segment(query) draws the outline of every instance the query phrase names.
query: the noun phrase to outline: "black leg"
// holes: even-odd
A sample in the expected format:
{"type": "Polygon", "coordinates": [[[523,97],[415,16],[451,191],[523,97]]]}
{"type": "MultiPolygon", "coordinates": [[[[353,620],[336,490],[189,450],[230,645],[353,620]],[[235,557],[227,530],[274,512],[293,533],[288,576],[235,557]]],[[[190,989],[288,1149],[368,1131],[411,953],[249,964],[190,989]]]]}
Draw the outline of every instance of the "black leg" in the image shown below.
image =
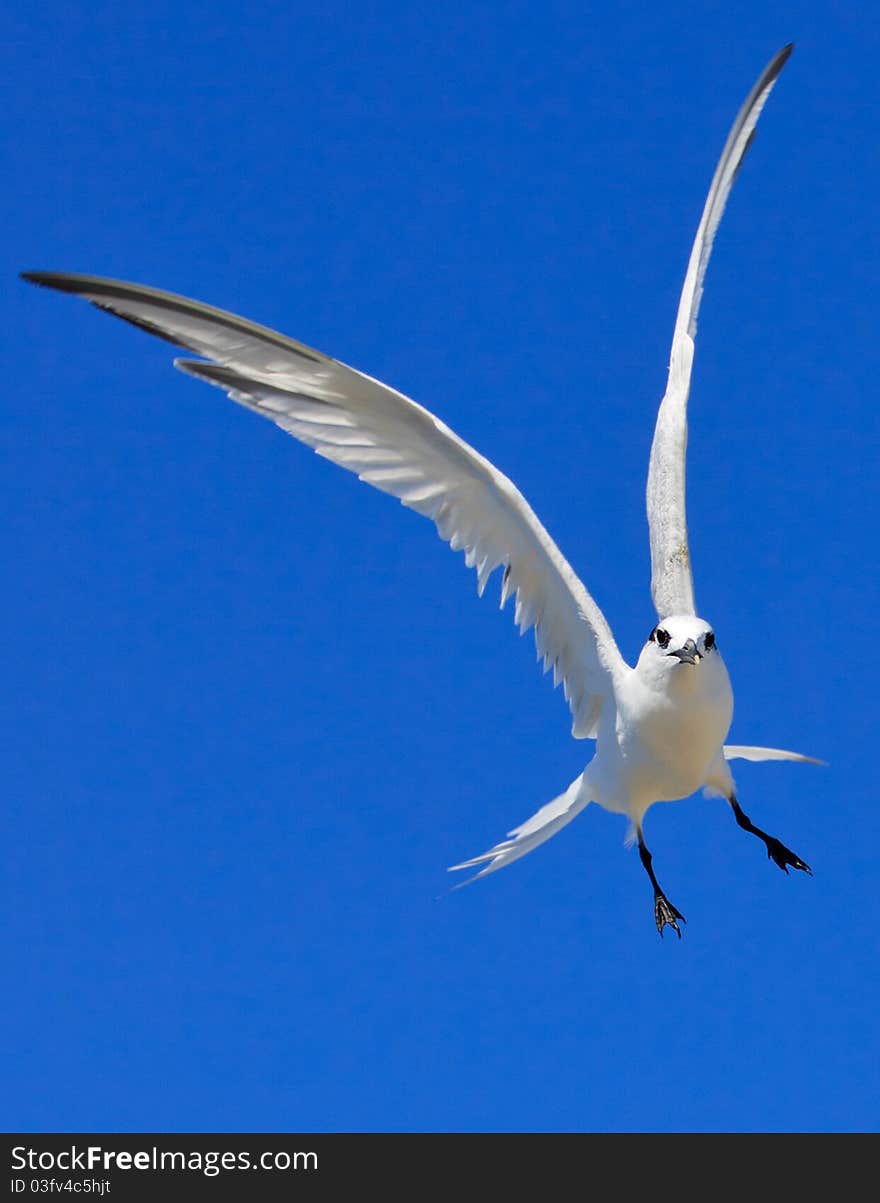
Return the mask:
{"type": "Polygon", "coordinates": [[[654,903],[655,921],[659,934],[663,937],[665,924],[671,926],[680,940],[681,934],[677,921],[687,922],[684,917],[669,901],[659,884],[652,867],[652,856],[645,844],[642,830],[639,825],[637,832],[639,852],[641,861],[651,881],[654,891],[654,903]]]}
{"type": "Polygon", "coordinates": [[[788,865],[812,875],[810,867],[777,839],[771,836],[752,824],[741,808],[735,795],[728,799],[733,809],[737,824],[742,828],[760,838],[766,845],[769,858],[788,874],[788,865]]]}

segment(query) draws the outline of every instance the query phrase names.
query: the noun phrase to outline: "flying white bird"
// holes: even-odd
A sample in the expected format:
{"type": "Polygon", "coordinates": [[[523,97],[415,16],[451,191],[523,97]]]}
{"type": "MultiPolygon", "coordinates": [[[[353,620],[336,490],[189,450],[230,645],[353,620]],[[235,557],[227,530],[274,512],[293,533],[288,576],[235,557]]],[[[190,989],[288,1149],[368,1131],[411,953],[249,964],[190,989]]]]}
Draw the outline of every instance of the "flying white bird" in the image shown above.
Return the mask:
{"type": "Polygon", "coordinates": [[[698,311],[712,243],[736,173],[751,142],[761,110],[792,48],[789,44],[772,59],[749,94],[732,127],[713,178],[689,260],[673,336],[667,387],[657,418],[647,482],[653,601],[659,618],[633,669],[622,658],[605,617],[513,483],[427,410],[386,385],[281,334],[224,311],[156,289],[85,275],[27,272],[24,280],[84,297],[98,307],[203,358],[174,360],[180,370],[224,389],[233,400],[269,419],[317,452],[434,521],[441,536],[476,569],[480,596],[495,568],[502,568],[501,605],[515,594],[515,620],[521,632],[533,627],[539,656],[563,688],[573,717],[572,736],[596,741],[595,754],[581,775],[561,794],[488,851],[452,868],[480,867],[475,878],[496,871],[533,850],[574,819],[591,802],[626,816],[653,888],[655,924],[660,933],[684,918],[659,885],[643,833],[644,814],[656,802],[683,799],[701,788],[726,798],[740,827],[762,839],[775,865],[810,872],[809,866],[781,842],[752,824],[740,807],[728,763],[730,759],[820,761],[780,749],[724,745],[732,717],[733,694],[712,627],[695,610],[685,511],[686,414],[698,311]]]}

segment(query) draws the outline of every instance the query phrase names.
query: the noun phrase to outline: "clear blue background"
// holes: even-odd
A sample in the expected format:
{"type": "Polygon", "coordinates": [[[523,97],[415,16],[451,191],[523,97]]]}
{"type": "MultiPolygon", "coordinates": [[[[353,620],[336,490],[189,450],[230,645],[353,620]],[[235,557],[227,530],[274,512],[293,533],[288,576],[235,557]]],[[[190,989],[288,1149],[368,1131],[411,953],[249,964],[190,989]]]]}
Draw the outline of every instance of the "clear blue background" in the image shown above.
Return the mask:
{"type": "Polygon", "coordinates": [[[878,448],[877,23],[837,4],[301,4],[151,3],[140,8],[99,3],[18,5],[3,30],[2,111],[4,403],[2,462],[5,1072],[0,1124],[29,1130],[868,1130],[878,1128],[877,479],[878,448]],[[720,802],[696,798],[650,811],[646,830],[661,882],[689,921],[682,941],[656,936],[649,886],[620,818],[592,807],[558,838],[510,870],[451,896],[445,866],[485,848],[571,781],[593,746],[569,739],[569,714],[513,628],[423,521],[170,367],[169,348],[74,301],[20,284],[19,269],[84,270],[174,289],[277,327],[398,387],[437,412],[517,482],[606,613],[626,657],[635,658],[652,625],[643,496],[648,451],[684,266],[712,171],[735,112],[770,55],[792,38],[798,47],[772,95],[722,225],[706,286],[692,397],[688,503],[700,609],[714,624],[737,691],[732,740],[792,747],[828,759],[829,768],[741,764],[736,775],[746,812],[812,864],[816,876],[782,875],[720,802]]]}

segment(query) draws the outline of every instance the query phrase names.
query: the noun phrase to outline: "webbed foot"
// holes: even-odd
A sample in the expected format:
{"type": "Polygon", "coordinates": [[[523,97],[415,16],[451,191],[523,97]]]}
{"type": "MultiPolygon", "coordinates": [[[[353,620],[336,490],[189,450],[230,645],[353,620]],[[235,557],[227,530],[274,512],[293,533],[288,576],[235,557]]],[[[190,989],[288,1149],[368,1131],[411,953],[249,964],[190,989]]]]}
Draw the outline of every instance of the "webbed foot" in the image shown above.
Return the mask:
{"type": "Polygon", "coordinates": [[[664,927],[668,924],[675,932],[680,940],[681,932],[678,925],[678,920],[686,924],[686,918],[673,906],[662,892],[657,892],[655,896],[654,908],[655,920],[658,931],[662,938],[664,934],[664,927]]]}
{"type": "Polygon", "coordinates": [[[765,841],[768,852],[768,858],[772,859],[779,868],[788,873],[788,866],[803,871],[812,876],[812,872],[810,866],[802,860],[775,837],[766,837],[765,841]]]}

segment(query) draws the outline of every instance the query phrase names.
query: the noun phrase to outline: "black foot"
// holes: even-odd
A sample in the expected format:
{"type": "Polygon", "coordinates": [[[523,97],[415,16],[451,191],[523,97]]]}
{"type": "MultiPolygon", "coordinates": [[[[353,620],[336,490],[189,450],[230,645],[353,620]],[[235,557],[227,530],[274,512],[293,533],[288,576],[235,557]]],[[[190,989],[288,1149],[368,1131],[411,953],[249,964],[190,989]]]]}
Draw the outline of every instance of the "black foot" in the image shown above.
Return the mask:
{"type": "Polygon", "coordinates": [[[787,873],[789,865],[812,876],[811,868],[776,838],[757,828],[743,812],[736,797],[732,795],[728,800],[732,807],[736,821],[741,828],[757,836],[764,842],[768,852],[768,857],[781,869],[787,873]]]}
{"type": "Polygon", "coordinates": [[[812,872],[809,866],[778,840],[774,837],[767,837],[765,842],[768,850],[768,858],[772,859],[779,868],[788,873],[788,866],[803,871],[812,876],[812,872]]]}
{"type": "Polygon", "coordinates": [[[664,934],[664,927],[669,924],[675,932],[680,940],[681,932],[678,926],[678,920],[686,923],[685,917],[673,906],[662,892],[657,892],[655,896],[654,912],[657,929],[662,938],[664,934]]]}

